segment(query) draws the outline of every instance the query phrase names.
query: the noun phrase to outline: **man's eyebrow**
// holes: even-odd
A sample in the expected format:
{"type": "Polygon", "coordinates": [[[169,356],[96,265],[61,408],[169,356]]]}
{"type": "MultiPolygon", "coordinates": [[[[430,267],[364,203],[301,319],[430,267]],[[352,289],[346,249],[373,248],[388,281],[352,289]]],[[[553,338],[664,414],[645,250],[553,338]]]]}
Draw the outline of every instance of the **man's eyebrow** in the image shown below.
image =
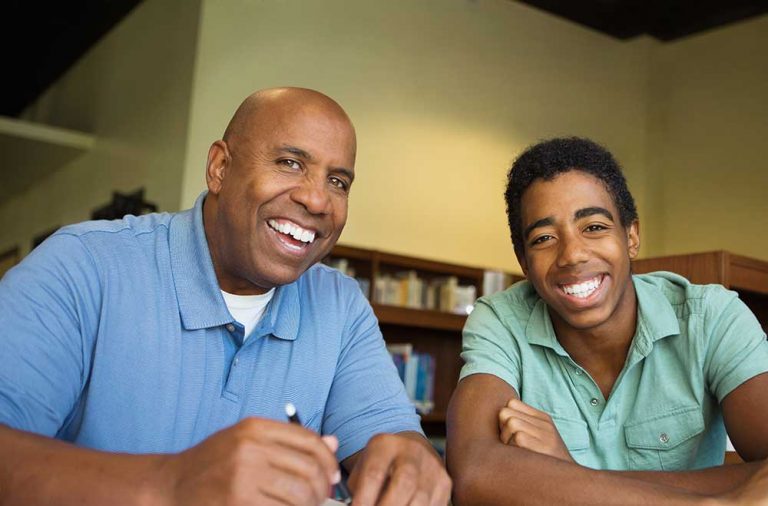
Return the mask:
{"type": "Polygon", "coordinates": [[[574,220],[576,220],[598,214],[604,216],[613,222],[614,218],[611,212],[604,208],[600,207],[588,207],[577,210],[574,214],[574,220]]]}
{"type": "Polygon", "coordinates": [[[526,239],[532,231],[536,228],[553,225],[554,221],[552,217],[547,217],[538,220],[525,228],[523,236],[526,239]]]}
{"type": "Polygon", "coordinates": [[[311,154],[304,150],[298,147],[289,145],[283,145],[278,148],[278,152],[286,152],[307,160],[312,160],[311,154]]]}
{"type": "Polygon", "coordinates": [[[354,171],[350,169],[343,167],[335,167],[331,169],[332,174],[333,173],[339,173],[341,174],[348,179],[350,183],[354,181],[355,175],[354,171]]]}

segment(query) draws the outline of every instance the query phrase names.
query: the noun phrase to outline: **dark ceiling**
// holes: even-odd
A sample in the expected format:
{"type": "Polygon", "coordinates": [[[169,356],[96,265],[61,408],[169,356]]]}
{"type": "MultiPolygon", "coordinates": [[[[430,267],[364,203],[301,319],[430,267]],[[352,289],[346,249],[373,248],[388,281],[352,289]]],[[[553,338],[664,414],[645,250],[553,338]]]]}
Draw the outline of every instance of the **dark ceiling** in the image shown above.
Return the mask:
{"type": "MultiPolygon", "coordinates": [[[[17,116],[97,41],[143,0],[5,0],[0,25],[0,48],[5,76],[0,91],[0,115],[17,116]]],[[[626,39],[645,34],[667,41],[768,12],[768,0],[518,0],[527,4],[619,38],[626,39]]]]}
{"type": "Polygon", "coordinates": [[[562,0],[518,0],[524,3],[621,39],[627,39],[641,35],[649,35],[663,41],[670,41],[768,12],[768,0],[562,0]]]}

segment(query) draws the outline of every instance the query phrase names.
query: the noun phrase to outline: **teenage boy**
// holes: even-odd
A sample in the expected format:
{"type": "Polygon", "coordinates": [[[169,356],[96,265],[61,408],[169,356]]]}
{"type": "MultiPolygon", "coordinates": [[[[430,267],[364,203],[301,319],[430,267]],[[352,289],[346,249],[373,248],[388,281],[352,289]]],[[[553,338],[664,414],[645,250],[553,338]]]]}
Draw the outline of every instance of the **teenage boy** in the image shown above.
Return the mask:
{"type": "Polygon", "coordinates": [[[641,245],[636,207],[619,167],[610,153],[587,139],[552,139],[529,148],[517,159],[509,173],[505,197],[514,250],[527,279],[503,292],[479,300],[464,329],[461,379],[448,410],[448,467],[455,481],[455,504],[727,504],[768,499],[768,471],[761,461],[768,455],[768,342],[757,320],[736,295],[720,286],[697,286],[670,272],[633,276],[630,267],[641,245]],[[727,431],[736,449],[749,464],[722,466],[727,431]]]}

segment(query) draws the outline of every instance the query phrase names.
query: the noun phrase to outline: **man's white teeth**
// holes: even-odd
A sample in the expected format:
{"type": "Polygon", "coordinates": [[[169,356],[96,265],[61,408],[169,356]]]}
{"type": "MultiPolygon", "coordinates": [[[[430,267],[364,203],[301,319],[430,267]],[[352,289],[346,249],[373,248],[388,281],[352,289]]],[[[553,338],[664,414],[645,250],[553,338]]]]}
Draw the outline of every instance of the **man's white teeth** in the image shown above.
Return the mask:
{"type": "Polygon", "coordinates": [[[308,230],[306,230],[292,223],[286,222],[279,222],[276,220],[269,220],[268,223],[271,228],[283,234],[289,235],[295,239],[295,240],[307,243],[312,243],[315,238],[315,232],[308,230]]]}
{"type": "Polygon", "coordinates": [[[582,283],[569,285],[561,285],[562,289],[566,294],[574,296],[578,298],[585,298],[589,296],[600,286],[602,278],[597,276],[596,278],[582,283]]]}

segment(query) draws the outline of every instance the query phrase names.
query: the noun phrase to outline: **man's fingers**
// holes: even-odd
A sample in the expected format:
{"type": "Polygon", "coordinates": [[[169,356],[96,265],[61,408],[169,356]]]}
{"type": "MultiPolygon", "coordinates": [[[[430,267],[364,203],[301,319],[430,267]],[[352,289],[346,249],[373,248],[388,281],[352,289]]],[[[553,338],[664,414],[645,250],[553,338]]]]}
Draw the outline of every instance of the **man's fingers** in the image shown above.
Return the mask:
{"type": "MultiPolygon", "coordinates": [[[[417,463],[410,459],[401,457],[393,464],[393,471],[389,478],[388,484],[380,502],[380,506],[395,506],[405,504],[410,504],[418,490],[419,484],[420,469],[417,463]]],[[[428,495],[423,498],[426,502],[423,504],[428,504],[428,495]]]]}
{"type": "Polygon", "coordinates": [[[452,488],[452,482],[447,473],[442,473],[441,471],[440,476],[437,480],[437,484],[433,492],[430,504],[432,506],[444,506],[448,504],[450,499],[452,488]]]}
{"type": "Polygon", "coordinates": [[[321,464],[309,454],[289,448],[279,448],[271,450],[267,457],[270,466],[277,471],[276,478],[268,489],[270,496],[278,496],[283,499],[291,499],[291,501],[302,498],[306,499],[308,492],[312,498],[321,499],[327,497],[332,480],[327,475],[321,464]],[[302,485],[296,484],[297,479],[302,485]],[[306,490],[307,486],[312,490],[306,490]]]}
{"type": "Polygon", "coordinates": [[[261,442],[270,442],[308,454],[318,461],[323,468],[329,480],[333,480],[338,473],[338,463],[328,444],[322,440],[320,436],[310,430],[296,424],[285,423],[269,420],[249,418],[238,424],[246,436],[261,442]]]}
{"type": "Polygon", "coordinates": [[[372,506],[376,504],[380,493],[383,489],[388,478],[391,461],[391,456],[387,457],[383,455],[379,454],[375,460],[364,458],[356,467],[355,471],[352,475],[349,484],[354,493],[354,504],[360,506],[372,506]]]}

